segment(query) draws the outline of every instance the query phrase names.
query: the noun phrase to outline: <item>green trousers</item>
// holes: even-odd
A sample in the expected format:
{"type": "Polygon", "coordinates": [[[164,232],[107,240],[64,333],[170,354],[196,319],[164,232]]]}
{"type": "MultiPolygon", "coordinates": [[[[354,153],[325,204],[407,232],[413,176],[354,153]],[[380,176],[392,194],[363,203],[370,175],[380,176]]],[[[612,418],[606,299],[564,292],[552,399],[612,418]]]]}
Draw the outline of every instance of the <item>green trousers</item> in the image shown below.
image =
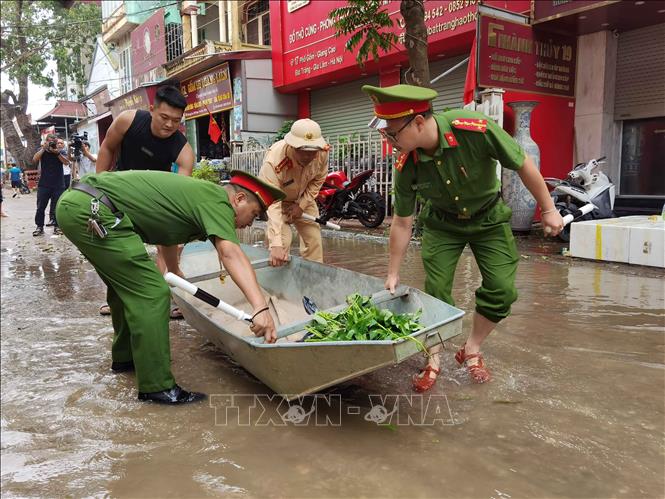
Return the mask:
{"type": "Polygon", "coordinates": [[[512,214],[511,209],[500,200],[493,208],[476,220],[461,220],[454,217],[437,211],[428,204],[424,207],[422,214],[424,225],[422,244],[422,257],[426,274],[426,292],[454,306],[452,289],[456,266],[463,250],[468,243],[471,247],[482,276],[481,286],[476,290],[476,312],[493,322],[498,322],[509,315],[511,306],[517,299],[517,291],[515,287],[515,278],[519,257],[509,221],[512,214]]]}
{"type": "Polygon", "coordinates": [[[132,223],[127,214],[119,221],[104,204],[99,203],[99,218],[109,234],[103,239],[87,231],[87,222],[90,216],[91,195],[75,190],[67,190],[60,198],[55,212],[61,229],[91,263],[107,287],[107,300],[111,310],[114,335],[112,350],[112,360],[118,362],[134,361],[138,388],[139,392],[154,392],[172,388],[176,384],[170,368],[169,322],[170,290],[163,277],[146,251],[143,241],[135,231],[132,223]]]}

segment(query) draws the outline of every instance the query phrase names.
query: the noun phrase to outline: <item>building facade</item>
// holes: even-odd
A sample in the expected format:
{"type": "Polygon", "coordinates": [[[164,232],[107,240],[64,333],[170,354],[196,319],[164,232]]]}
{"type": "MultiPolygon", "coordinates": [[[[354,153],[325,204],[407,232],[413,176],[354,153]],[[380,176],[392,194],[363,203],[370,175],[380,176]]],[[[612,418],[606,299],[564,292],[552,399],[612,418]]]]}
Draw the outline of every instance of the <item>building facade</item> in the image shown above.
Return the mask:
{"type": "Polygon", "coordinates": [[[259,0],[241,1],[172,2],[156,1],[103,1],[103,41],[118,54],[120,93],[105,103],[114,117],[126,109],[150,109],[158,82],[167,78],[177,79],[188,102],[182,129],[199,158],[221,159],[230,156],[234,143],[269,144],[274,133],[286,119],[296,117],[296,97],[277,92],[273,85],[270,46],[270,30],[268,2],[259,0]],[[222,139],[215,145],[210,139],[208,131],[211,115],[222,129],[222,139]]]}
{"type": "MultiPolygon", "coordinates": [[[[470,53],[473,42],[477,36],[478,54],[500,53],[501,60],[478,59],[478,76],[485,75],[485,86],[505,88],[504,103],[525,100],[538,102],[531,119],[531,134],[541,150],[541,172],[546,176],[563,178],[575,163],[607,155],[603,168],[618,185],[618,206],[647,206],[650,211],[665,198],[665,125],[665,49],[664,38],[665,2],[540,0],[536,2],[515,0],[458,2],[425,0],[425,21],[427,28],[431,79],[452,69],[431,85],[440,93],[434,104],[435,111],[461,106],[467,64],[459,65],[470,53]],[[491,47],[492,39],[505,40],[503,47],[491,47]],[[516,33],[528,31],[522,46],[516,33]],[[499,9],[494,13],[485,15],[485,7],[499,9]],[[564,58],[557,50],[562,47],[569,49],[564,58]],[[493,18],[490,32],[484,18],[493,18]]],[[[363,83],[385,86],[404,82],[409,59],[402,45],[359,67],[353,54],[345,50],[345,37],[337,38],[328,12],[347,3],[342,0],[321,2],[301,0],[270,3],[273,81],[278,91],[298,97],[298,116],[318,120],[328,141],[340,134],[366,133],[366,125],[372,115],[371,103],[360,90],[363,83]]],[[[405,32],[398,1],[385,1],[385,7],[397,25],[396,33],[403,42],[405,32]]],[[[504,127],[511,133],[514,127],[512,110],[504,108],[504,127]]]]}

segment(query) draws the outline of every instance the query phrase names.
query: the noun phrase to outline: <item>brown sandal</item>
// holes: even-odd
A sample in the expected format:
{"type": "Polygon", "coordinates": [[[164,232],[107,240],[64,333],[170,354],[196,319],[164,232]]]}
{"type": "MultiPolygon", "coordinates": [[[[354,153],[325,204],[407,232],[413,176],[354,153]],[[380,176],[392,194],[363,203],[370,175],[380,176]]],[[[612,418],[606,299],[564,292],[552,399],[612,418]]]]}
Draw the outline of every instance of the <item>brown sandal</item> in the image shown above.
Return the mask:
{"type": "Polygon", "coordinates": [[[437,379],[437,378],[430,378],[430,372],[436,373],[437,377],[440,373],[440,369],[433,368],[429,363],[427,366],[420,370],[418,374],[414,375],[412,379],[412,386],[415,391],[421,393],[430,390],[434,385],[437,379]]]}
{"type": "Polygon", "coordinates": [[[465,365],[469,372],[474,382],[479,383],[484,383],[491,380],[491,374],[484,364],[483,353],[465,354],[465,343],[460,350],[455,355],[456,361],[461,365],[465,365]],[[475,358],[479,359],[477,364],[469,365],[466,361],[475,358]]]}

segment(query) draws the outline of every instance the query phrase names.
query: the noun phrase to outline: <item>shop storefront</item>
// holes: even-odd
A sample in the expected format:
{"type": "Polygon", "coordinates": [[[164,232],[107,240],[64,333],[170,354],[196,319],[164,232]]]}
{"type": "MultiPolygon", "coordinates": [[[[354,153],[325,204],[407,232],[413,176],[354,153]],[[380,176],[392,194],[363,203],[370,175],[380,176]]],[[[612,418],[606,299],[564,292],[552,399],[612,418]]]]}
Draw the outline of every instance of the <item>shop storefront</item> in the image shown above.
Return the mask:
{"type": "MultiPolygon", "coordinates": [[[[405,71],[408,67],[408,57],[402,44],[405,33],[398,1],[387,2],[386,8],[397,25],[396,33],[400,39],[400,45],[379,58],[378,63],[370,59],[364,67],[359,67],[353,54],[344,49],[345,37],[335,38],[333,24],[328,18],[329,11],[346,3],[342,0],[323,2],[271,2],[271,27],[273,33],[282,33],[281,37],[272,36],[273,78],[277,89],[282,92],[298,94],[299,117],[310,117],[320,122],[325,136],[332,140],[338,135],[362,134],[367,132],[366,125],[372,115],[371,103],[359,88],[366,83],[384,86],[405,82],[405,71]]],[[[478,1],[460,2],[426,0],[425,5],[425,23],[428,29],[428,46],[431,80],[452,69],[454,69],[432,84],[439,94],[433,103],[435,111],[461,107],[467,66],[463,61],[469,56],[478,25],[478,1]]],[[[541,169],[545,175],[554,176],[566,174],[573,160],[574,98],[572,88],[568,95],[552,95],[548,92],[531,93],[534,89],[518,85],[509,88],[505,83],[492,82],[491,86],[508,88],[503,98],[505,102],[528,99],[540,102],[532,118],[535,139],[541,147],[541,169]]],[[[519,0],[489,1],[483,3],[509,12],[528,15],[532,2],[519,0]]],[[[507,107],[504,126],[512,132],[512,111],[507,107]]]]}
{"type": "Polygon", "coordinates": [[[547,31],[576,36],[578,40],[575,127],[575,160],[579,162],[602,156],[608,157],[603,168],[617,186],[616,212],[620,214],[660,212],[665,198],[665,49],[665,1],[562,1],[535,1],[532,24],[547,31]]]}
{"type": "Polygon", "coordinates": [[[123,112],[129,110],[141,110],[150,111],[157,89],[157,84],[145,84],[129,92],[109,101],[105,104],[110,110],[114,120],[123,112]]]}
{"type": "Polygon", "coordinates": [[[229,135],[230,111],[233,107],[233,102],[229,63],[223,63],[216,67],[181,82],[181,92],[187,100],[187,105],[184,115],[187,124],[188,140],[196,145],[198,159],[222,159],[230,156],[229,135]],[[221,133],[216,142],[212,140],[208,132],[211,124],[211,116],[220,129],[221,133]]]}
{"type": "Polygon", "coordinates": [[[228,158],[240,144],[254,143],[259,147],[266,147],[270,145],[275,134],[284,121],[295,117],[296,96],[279,94],[273,87],[270,52],[266,50],[251,50],[231,51],[227,44],[207,40],[165,66],[168,78],[177,78],[181,83],[181,91],[188,101],[185,113],[186,135],[198,158],[221,159],[228,158]],[[212,142],[209,133],[211,115],[221,130],[221,137],[217,143],[212,142]],[[250,94],[253,99],[245,99],[250,94]]]}

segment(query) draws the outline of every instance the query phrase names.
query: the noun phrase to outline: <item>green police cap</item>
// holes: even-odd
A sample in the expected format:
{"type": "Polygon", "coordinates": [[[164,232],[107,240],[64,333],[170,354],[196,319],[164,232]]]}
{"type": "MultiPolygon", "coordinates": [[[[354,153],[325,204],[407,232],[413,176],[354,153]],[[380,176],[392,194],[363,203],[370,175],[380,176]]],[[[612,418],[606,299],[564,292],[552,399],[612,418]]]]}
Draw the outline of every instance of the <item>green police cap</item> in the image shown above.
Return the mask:
{"type": "Polygon", "coordinates": [[[374,101],[374,112],[377,117],[384,120],[389,119],[394,119],[421,113],[431,110],[431,101],[438,95],[436,91],[429,88],[400,84],[387,87],[377,87],[369,85],[363,85],[362,90],[374,101]]]}

